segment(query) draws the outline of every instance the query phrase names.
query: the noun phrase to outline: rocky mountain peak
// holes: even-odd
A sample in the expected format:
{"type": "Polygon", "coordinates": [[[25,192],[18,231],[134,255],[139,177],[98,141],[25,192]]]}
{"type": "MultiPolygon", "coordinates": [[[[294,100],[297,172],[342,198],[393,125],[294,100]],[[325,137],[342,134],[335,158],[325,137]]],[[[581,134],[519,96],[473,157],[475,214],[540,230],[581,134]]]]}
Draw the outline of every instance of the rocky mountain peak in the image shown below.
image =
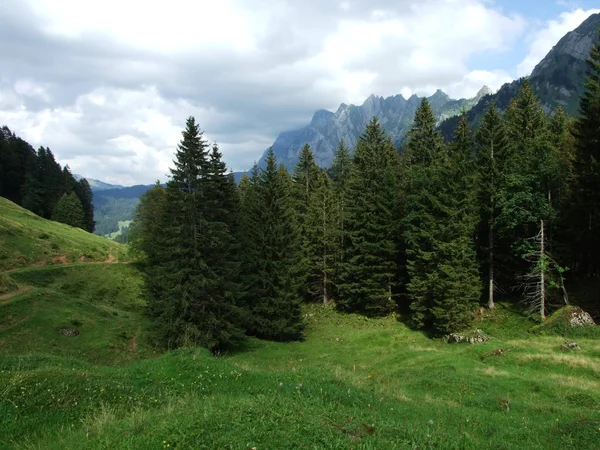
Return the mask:
{"type": "Polygon", "coordinates": [[[475,97],[476,100],[479,100],[487,95],[492,95],[493,93],[493,91],[486,85],[484,85],[478,92],[475,97]]]}

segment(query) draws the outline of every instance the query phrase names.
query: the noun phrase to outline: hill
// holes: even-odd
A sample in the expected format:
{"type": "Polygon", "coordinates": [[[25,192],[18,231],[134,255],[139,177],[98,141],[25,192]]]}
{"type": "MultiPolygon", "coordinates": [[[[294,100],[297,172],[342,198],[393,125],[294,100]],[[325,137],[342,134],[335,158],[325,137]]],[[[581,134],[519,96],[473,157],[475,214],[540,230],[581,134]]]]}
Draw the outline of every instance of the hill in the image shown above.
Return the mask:
{"type": "Polygon", "coordinates": [[[0,272],[5,270],[34,265],[44,265],[61,264],[88,261],[104,261],[121,260],[126,258],[126,248],[108,239],[91,234],[77,228],[44,219],[4,198],[0,197],[0,272]]]}
{"type": "Polygon", "coordinates": [[[74,178],[79,181],[84,178],[87,180],[90,186],[93,191],[101,191],[115,189],[121,189],[125,187],[125,186],[107,183],[103,181],[90,178],[77,174],[73,174],[74,178]]]}

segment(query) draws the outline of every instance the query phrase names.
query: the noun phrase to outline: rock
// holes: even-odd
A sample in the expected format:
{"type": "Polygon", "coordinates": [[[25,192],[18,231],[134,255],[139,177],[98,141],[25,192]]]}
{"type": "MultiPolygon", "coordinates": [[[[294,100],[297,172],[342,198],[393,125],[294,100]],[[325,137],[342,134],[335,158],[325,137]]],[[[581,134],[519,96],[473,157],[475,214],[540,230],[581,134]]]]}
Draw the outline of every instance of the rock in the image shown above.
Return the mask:
{"type": "Polygon", "coordinates": [[[60,333],[66,336],[71,336],[69,337],[77,336],[79,333],[79,331],[75,329],[70,329],[64,328],[59,330],[60,333]]]}
{"type": "Polygon", "coordinates": [[[590,314],[584,311],[578,307],[573,307],[569,312],[570,315],[569,320],[569,325],[572,327],[576,327],[590,325],[595,325],[594,321],[590,314]]]}
{"type": "Polygon", "coordinates": [[[575,342],[573,341],[565,341],[566,342],[559,347],[563,350],[581,350],[580,346],[575,342]]]}
{"type": "Polygon", "coordinates": [[[484,342],[489,341],[489,337],[484,335],[482,330],[477,329],[471,332],[465,333],[452,333],[445,337],[445,341],[448,343],[459,343],[466,342],[472,344],[480,343],[484,342]]]}

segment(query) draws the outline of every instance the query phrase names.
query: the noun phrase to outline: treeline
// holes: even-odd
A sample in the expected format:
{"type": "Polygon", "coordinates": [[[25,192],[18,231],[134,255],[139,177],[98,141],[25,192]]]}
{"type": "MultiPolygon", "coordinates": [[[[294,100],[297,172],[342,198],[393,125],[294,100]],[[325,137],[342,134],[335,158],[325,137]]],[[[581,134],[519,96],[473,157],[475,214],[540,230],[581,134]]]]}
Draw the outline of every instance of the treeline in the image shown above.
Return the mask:
{"type": "Polygon", "coordinates": [[[523,299],[543,318],[548,310],[566,301],[563,278],[599,278],[600,264],[600,47],[596,44],[589,62],[591,71],[581,103],[581,117],[573,122],[560,109],[547,117],[527,80],[503,114],[491,105],[478,129],[472,132],[465,116],[460,119],[451,142],[444,141],[436,127],[435,115],[425,98],[420,106],[401,152],[397,152],[375,117],[368,125],[352,154],[341,141],[331,170],[318,169],[309,145],[303,148],[293,174],[277,163],[271,150],[263,169],[256,167],[235,186],[232,174],[228,174],[216,144],[210,147],[193,118],[188,119],[166,189],[157,184],[141,198],[129,236],[131,246],[142,255],[150,314],[155,320],[158,341],[170,347],[199,343],[216,351],[234,344],[247,335],[284,341],[302,338],[302,302],[331,302],[342,311],[374,316],[400,312],[417,328],[443,334],[469,327],[480,304],[493,309],[497,292],[523,299]]]}
{"type": "Polygon", "coordinates": [[[84,179],[77,181],[71,173],[68,165],[63,168],[55,159],[53,154],[49,148],[40,147],[36,152],[30,144],[15,135],[7,126],[0,128],[0,196],[4,197],[42,217],[75,226],[90,232],[94,232],[94,216],[92,202],[92,192],[88,182],[84,179]]]}

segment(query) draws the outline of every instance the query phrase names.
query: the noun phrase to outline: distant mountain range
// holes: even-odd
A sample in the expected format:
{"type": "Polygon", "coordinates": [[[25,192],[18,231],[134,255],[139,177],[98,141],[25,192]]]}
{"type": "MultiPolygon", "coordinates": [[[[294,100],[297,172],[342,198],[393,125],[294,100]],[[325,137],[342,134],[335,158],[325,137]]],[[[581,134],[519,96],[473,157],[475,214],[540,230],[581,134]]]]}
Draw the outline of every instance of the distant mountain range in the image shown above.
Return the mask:
{"type": "MultiPolygon", "coordinates": [[[[342,138],[349,148],[353,149],[366,126],[373,116],[378,117],[384,128],[396,145],[400,144],[406,132],[411,127],[415,113],[423,98],[413,95],[406,100],[401,94],[385,98],[372,95],[360,106],[341,104],[335,113],[325,110],[320,110],[315,113],[310,124],[300,129],[281,133],[272,146],[278,161],[284,164],[289,169],[293,169],[298,159],[299,152],[305,143],[310,144],[317,164],[323,167],[330,167],[339,144],[342,138]]],[[[469,110],[479,102],[481,98],[493,92],[485,85],[474,98],[455,100],[439,89],[428,99],[439,122],[469,110]]],[[[265,165],[266,151],[259,163],[259,167],[265,165]]]]}
{"type": "MultiPolygon", "coordinates": [[[[297,160],[299,151],[306,142],[310,144],[320,167],[330,167],[340,140],[344,139],[350,149],[354,148],[367,123],[373,116],[377,116],[396,144],[400,145],[413,120],[415,112],[422,99],[415,95],[405,99],[401,94],[385,98],[372,95],[360,106],[341,104],[335,113],[325,110],[316,111],[309,125],[302,128],[281,133],[272,146],[278,160],[292,170],[297,160]]],[[[576,115],[580,97],[584,90],[584,81],[587,68],[585,61],[600,29],[600,14],[594,14],[573,31],[566,34],[534,69],[530,77],[531,84],[548,113],[560,106],[570,115],[576,115]]],[[[473,126],[477,126],[485,111],[492,102],[501,110],[505,109],[518,90],[523,80],[519,79],[505,84],[494,94],[485,85],[474,98],[454,100],[439,89],[428,99],[437,117],[440,129],[447,140],[451,137],[461,112],[467,111],[467,117],[473,126]]],[[[153,185],[143,185],[128,187],[106,183],[98,180],[88,179],[93,190],[97,234],[110,234],[119,230],[119,224],[131,220],[140,196],[153,185]]],[[[235,172],[238,182],[244,172],[235,172]]],[[[266,151],[258,164],[264,164],[266,151]]]]}

